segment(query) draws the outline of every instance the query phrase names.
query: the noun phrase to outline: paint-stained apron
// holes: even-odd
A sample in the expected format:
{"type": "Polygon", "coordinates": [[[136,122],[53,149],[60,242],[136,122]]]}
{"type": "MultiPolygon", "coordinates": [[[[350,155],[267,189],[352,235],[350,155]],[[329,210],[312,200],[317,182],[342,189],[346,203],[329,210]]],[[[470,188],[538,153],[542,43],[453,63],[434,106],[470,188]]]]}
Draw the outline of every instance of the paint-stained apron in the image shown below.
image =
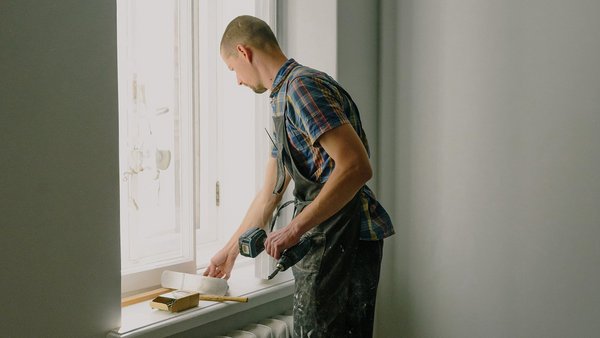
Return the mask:
{"type": "MultiPolygon", "coordinates": [[[[381,262],[383,240],[375,241],[359,241],[361,204],[360,191],[343,208],[324,222],[311,229],[307,234],[312,237],[312,247],[305,257],[292,267],[295,280],[295,287],[293,313],[294,321],[294,337],[372,337],[374,309],[381,262]]],[[[288,171],[295,183],[294,194],[296,201],[294,217],[316,198],[323,185],[306,178],[298,169],[291,155],[283,115],[273,117],[275,127],[278,152],[277,163],[277,183],[274,192],[280,193],[285,179],[285,169],[288,171]]]]}

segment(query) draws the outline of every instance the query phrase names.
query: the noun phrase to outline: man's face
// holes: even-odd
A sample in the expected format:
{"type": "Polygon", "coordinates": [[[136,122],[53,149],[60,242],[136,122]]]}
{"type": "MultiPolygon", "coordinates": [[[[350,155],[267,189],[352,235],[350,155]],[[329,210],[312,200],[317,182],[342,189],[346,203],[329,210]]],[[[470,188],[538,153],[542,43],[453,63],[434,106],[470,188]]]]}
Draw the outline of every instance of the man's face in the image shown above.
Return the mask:
{"type": "Polygon", "coordinates": [[[264,93],[267,90],[261,82],[257,71],[248,60],[244,58],[244,56],[239,53],[236,55],[225,55],[221,52],[221,57],[227,66],[229,70],[234,71],[236,74],[237,81],[239,85],[243,85],[248,87],[258,94],[264,93]]]}

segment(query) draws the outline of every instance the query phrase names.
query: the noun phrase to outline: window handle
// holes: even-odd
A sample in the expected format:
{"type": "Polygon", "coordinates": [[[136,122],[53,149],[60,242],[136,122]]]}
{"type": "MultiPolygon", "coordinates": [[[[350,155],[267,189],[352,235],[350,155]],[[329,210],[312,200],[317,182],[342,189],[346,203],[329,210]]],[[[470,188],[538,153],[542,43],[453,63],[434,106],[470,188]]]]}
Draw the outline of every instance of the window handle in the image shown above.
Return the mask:
{"type": "Polygon", "coordinates": [[[220,204],[220,183],[218,180],[216,183],[216,198],[215,200],[217,208],[220,204]]]}

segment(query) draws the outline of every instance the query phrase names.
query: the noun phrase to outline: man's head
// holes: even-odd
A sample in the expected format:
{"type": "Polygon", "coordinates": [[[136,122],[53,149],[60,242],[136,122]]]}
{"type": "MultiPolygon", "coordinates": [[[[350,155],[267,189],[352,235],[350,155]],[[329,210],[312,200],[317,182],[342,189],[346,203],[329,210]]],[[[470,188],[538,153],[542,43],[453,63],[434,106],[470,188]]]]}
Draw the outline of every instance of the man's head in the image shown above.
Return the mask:
{"type": "Polygon", "coordinates": [[[230,22],[224,32],[221,41],[220,48],[222,56],[233,56],[238,53],[237,46],[241,45],[268,52],[280,49],[275,36],[268,24],[262,20],[252,16],[245,15],[237,17],[230,22]]]}
{"type": "Polygon", "coordinates": [[[244,15],[237,17],[230,22],[224,31],[220,46],[220,50],[221,56],[230,70],[235,71],[238,83],[248,86],[256,93],[262,93],[266,91],[266,87],[261,78],[259,70],[255,61],[256,54],[261,53],[264,55],[269,55],[275,53],[282,53],[274,34],[266,22],[253,16],[244,15]]]}

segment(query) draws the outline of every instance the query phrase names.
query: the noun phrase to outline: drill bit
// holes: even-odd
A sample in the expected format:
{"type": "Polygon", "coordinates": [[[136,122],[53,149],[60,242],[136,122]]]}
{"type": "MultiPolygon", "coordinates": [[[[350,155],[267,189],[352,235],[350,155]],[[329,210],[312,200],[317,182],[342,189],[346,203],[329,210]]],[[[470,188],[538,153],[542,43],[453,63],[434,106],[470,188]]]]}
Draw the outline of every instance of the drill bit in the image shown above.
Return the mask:
{"type": "Polygon", "coordinates": [[[277,264],[276,267],[276,268],[271,275],[268,276],[268,280],[270,280],[275,277],[282,268],[281,264],[277,264]]]}

